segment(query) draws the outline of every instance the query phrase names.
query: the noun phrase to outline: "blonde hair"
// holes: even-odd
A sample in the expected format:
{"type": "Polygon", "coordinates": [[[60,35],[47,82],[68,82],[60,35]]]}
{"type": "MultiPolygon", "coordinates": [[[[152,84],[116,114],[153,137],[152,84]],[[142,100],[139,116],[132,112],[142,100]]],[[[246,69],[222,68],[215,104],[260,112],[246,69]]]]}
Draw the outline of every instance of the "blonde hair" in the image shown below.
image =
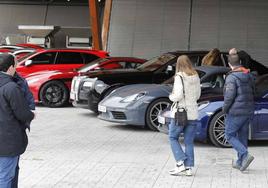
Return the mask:
{"type": "Polygon", "coordinates": [[[204,57],[202,60],[202,65],[205,65],[210,66],[215,65],[215,64],[219,59],[220,51],[216,48],[213,49],[205,56],[204,57]]]}
{"type": "Polygon", "coordinates": [[[187,55],[182,55],[178,57],[176,67],[176,73],[179,72],[183,72],[190,76],[190,75],[194,75],[197,74],[196,70],[194,69],[191,61],[188,57],[187,55]]]}

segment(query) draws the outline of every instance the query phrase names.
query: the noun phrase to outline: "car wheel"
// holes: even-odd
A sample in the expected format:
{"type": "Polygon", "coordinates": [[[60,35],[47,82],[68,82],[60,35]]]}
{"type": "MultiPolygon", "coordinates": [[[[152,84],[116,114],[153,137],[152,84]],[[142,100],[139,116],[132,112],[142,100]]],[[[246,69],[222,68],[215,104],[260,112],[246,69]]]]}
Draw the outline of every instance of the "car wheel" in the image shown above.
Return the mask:
{"type": "Polygon", "coordinates": [[[159,130],[156,128],[159,126],[158,119],[157,117],[160,112],[166,108],[171,104],[170,100],[169,100],[166,98],[161,98],[152,102],[149,106],[146,112],[146,124],[151,130],[155,131],[159,130]]]}
{"type": "Polygon", "coordinates": [[[209,125],[209,132],[208,130],[210,140],[212,143],[213,144],[218,147],[231,147],[231,146],[228,142],[225,137],[225,125],[224,123],[226,115],[221,111],[220,111],[213,117],[209,125]]]}
{"type": "Polygon", "coordinates": [[[69,99],[69,92],[67,88],[62,82],[58,81],[50,81],[43,85],[43,86],[40,91],[40,98],[43,105],[49,107],[60,107],[65,106],[69,99]]]}

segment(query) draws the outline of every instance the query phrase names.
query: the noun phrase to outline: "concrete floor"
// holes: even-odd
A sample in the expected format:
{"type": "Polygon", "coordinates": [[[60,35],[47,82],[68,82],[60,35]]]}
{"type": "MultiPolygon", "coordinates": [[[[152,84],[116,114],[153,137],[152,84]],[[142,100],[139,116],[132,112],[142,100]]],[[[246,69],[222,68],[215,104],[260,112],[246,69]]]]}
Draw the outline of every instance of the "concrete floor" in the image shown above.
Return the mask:
{"type": "Polygon", "coordinates": [[[225,149],[217,148],[209,144],[197,143],[195,148],[196,166],[194,170],[195,176],[189,177],[180,176],[176,177],[168,175],[168,170],[174,167],[174,160],[170,148],[167,135],[133,126],[120,125],[102,121],[96,118],[96,116],[87,110],[70,107],[55,109],[42,107],[38,107],[36,111],[36,118],[32,123],[32,128],[29,134],[29,144],[27,150],[21,157],[20,164],[21,168],[19,180],[19,187],[26,188],[30,187],[44,188],[59,187],[66,188],[70,187],[79,188],[103,187],[107,188],[114,187],[118,188],[125,187],[135,187],[139,188],[146,187],[156,187],[205,188],[209,187],[214,188],[238,188],[242,187],[253,188],[268,188],[268,141],[250,142],[250,152],[256,157],[249,169],[244,173],[231,168],[231,161],[235,156],[233,149],[225,149]]]}

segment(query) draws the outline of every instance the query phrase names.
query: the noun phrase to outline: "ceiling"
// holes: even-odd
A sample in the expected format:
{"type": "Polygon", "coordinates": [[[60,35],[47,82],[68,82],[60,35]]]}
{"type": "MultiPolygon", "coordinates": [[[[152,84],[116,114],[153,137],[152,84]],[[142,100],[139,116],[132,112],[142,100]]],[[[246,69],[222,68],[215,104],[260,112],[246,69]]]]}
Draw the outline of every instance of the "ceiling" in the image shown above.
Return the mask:
{"type": "Polygon", "coordinates": [[[1,0],[0,3],[1,4],[46,4],[63,5],[61,4],[68,5],[88,5],[88,0],[1,0]]]}

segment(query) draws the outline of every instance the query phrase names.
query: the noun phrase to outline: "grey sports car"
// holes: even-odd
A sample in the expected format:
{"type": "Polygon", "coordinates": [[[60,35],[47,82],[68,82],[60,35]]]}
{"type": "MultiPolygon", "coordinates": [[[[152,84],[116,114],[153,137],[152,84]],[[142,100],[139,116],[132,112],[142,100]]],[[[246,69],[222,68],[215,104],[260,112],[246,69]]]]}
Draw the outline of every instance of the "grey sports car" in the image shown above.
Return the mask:
{"type": "MultiPolygon", "coordinates": [[[[173,80],[169,80],[164,84],[137,84],[124,86],[119,88],[115,90],[106,97],[100,102],[98,106],[98,110],[100,113],[98,117],[103,120],[120,123],[127,124],[142,126],[143,127],[147,125],[151,130],[158,130],[157,128],[159,124],[157,118],[158,114],[164,109],[171,104],[171,102],[168,97],[172,90],[172,84],[173,80]]],[[[226,74],[230,69],[226,67],[208,66],[200,66],[195,68],[196,69],[201,79],[202,87],[202,93],[208,92],[209,88],[213,88],[214,92],[218,89],[220,93],[224,84],[224,78],[226,74]]]]}

